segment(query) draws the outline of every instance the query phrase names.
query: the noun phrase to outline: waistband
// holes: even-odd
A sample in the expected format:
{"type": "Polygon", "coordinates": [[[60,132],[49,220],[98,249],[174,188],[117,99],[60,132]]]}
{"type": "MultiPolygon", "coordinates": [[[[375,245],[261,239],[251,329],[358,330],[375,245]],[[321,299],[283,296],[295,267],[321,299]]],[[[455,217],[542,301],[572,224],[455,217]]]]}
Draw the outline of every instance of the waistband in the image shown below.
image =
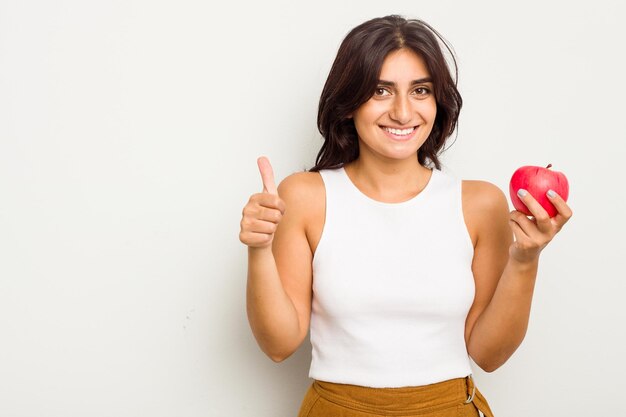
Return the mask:
{"type": "Polygon", "coordinates": [[[365,412],[392,415],[405,415],[409,413],[424,413],[436,411],[472,402],[487,417],[494,417],[485,399],[477,389],[471,374],[464,378],[457,378],[429,385],[394,388],[376,388],[347,384],[343,384],[314,380],[313,387],[321,397],[331,402],[353,409],[365,412]]]}

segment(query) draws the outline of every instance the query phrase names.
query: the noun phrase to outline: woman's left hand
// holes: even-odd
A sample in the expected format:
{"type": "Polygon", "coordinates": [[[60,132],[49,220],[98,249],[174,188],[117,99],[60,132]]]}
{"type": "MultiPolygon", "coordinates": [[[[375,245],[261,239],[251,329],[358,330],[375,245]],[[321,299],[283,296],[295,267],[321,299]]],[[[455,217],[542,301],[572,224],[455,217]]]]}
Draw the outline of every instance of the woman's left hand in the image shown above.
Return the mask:
{"type": "Polygon", "coordinates": [[[530,219],[522,212],[516,210],[510,211],[510,217],[509,224],[515,236],[515,242],[510,246],[509,251],[510,257],[522,263],[530,263],[537,260],[541,252],[572,216],[572,211],[563,199],[557,194],[553,197],[548,197],[559,213],[554,217],[550,218],[547,212],[536,200],[529,192],[524,197],[518,195],[534,216],[530,219]]]}

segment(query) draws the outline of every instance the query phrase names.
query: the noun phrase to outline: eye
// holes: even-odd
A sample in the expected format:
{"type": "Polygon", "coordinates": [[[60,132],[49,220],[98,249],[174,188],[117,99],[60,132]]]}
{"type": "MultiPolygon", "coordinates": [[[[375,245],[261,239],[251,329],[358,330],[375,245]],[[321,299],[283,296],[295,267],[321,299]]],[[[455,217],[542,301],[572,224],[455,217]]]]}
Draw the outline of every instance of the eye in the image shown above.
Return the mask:
{"type": "Polygon", "coordinates": [[[419,96],[425,96],[431,93],[431,91],[429,88],[423,87],[419,87],[414,90],[419,96]]]}
{"type": "Polygon", "coordinates": [[[374,95],[377,96],[383,96],[388,95],[390,94],[388,90],[386,88],[382,87],[377,87],[375,90],[374,95]]]}

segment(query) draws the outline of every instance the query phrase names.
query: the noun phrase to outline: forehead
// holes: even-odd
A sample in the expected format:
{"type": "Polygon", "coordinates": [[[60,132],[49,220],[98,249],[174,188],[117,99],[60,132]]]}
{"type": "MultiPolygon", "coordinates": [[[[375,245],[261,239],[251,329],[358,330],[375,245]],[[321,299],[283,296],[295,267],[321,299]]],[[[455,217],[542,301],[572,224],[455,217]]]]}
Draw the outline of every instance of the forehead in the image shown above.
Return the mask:
{"type": "Polygon", "coordinates": [[[405,81],[409,82],[413,80],[428,77],[430,76],[426,63],[422,57],[410,49],[403,48],[389,53],[384,59],[379,78],[396,82],[405,81]]]}

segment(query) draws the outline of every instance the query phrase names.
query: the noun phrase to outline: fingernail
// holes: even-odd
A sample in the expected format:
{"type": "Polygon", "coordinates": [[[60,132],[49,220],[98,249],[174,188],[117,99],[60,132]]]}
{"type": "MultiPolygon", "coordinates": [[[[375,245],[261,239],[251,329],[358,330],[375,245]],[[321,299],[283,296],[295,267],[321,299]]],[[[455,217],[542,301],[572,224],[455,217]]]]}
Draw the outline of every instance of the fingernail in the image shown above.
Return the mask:
{"type": "Polygon", "coordinates": [[[555,190],[554,192],[551,188],[549,191],[548,189],[547,195],[552,198],[556,196],[555,190]]]}
{"type": "Polygon", "coordinates": [[[519,189],[517,193],[519,197],[523,197],[527,195],[527,190],[523,189],[519,189]]]}

